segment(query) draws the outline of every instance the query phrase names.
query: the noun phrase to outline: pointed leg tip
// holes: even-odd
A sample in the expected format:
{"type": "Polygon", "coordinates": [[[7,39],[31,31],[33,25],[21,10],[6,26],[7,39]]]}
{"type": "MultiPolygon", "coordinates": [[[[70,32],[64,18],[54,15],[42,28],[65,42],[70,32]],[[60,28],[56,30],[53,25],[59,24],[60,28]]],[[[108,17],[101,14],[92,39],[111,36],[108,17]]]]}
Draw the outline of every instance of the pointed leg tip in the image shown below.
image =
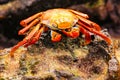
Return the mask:
{"type": "Polygon", "coordinates": [[[24,22],[24,21],[23,19],[20,23],[20,25],[24,27],[28,25],[24,22]]]}
{"type": "Polygon", "coordinates": [[[10,55],[11,58],[14,58],[14,51],[11,50],[10,55]]]}
{"type": "Polygon", "coordinates": [[[112,44],[112,40],[110,39],[107,41],[108,45],[111,45],[112,44]]]}
{"type": "Polygon", "coordinates": [[[22,35],[23,33],[22,34],[21,29],[18,33],[18,35],[22,35]]]}

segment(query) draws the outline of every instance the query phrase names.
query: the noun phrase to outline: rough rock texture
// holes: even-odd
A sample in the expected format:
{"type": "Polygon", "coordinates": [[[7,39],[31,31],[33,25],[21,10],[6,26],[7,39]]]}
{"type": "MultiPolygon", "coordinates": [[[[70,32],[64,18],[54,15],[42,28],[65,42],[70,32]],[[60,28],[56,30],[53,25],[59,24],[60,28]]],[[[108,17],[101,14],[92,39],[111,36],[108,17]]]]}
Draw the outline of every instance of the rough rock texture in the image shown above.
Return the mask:
{"type": "Polygon", "coordinates": [[[102,40],[97,37],[88,45],[83,45],[84,41],[84,37],[80,37],[76,39],[72,39],[64,37],[63,37],[62,41],[58,43],[53,43],[49,41],[50,37],[47,35],[44,40],[40,40],[37,44],[30,46],[27,48],[20,47],[15,53],[15,57],[13,58],[11,58],[9,54],[10,48],[6,49],[0,51],[0,79],[3,80],[110,80],[110,79],[114,80],[118,80],[120,79],[119,76],[118,72],[119,72],[119,57],[118,55],[116,60],[116,55],[113,54],[114,50],[112,46],[108,46],[105,41],[102,40]]]}

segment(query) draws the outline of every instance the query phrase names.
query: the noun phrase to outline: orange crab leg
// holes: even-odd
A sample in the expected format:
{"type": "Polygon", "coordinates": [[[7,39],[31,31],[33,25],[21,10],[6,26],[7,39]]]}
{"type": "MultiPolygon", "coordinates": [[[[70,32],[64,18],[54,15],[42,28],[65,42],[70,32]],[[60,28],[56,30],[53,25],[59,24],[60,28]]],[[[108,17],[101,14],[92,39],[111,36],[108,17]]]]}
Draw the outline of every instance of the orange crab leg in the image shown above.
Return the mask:
{"type": "Polygon", "coordinates": [[[68,10],[75,14],[77,14],[77,15],[82,17],[85,18],[89,18],[89,16],[88,15],[81,12],[78,12],[74,10],[68,10]]]}
{"type": "Polygon", "coordinates": [[[79,20],[87,25],[92,28],[96,29],[97,31],[101,31],[101,27],[97,24],[91,21],[84,18],[80,16],[78,16],[79,20]]]}
{"type": "Polygon", "coordinates": [[[62,31],[64,34],[72,38],[76,38],[80,35],[79,34],[80,29],[78,27],[74,27],[70,30],[72,31],[68,31],[62,30],[62,31]]]}
{"type": "Polygon", "coordinates": [[[85,28],[89,31],[95,34],[100,36],[107,42],[108,42],[109,45],[112,43],[110,38],[100,32],[95,30],[95,29],[89,27],[82,23],[83,22],[78,21],[79,25],[80,25],[85,28]]]}
{"type": "Polygon", "coordinates": [[[21,41],[11,49],[10,54],[11,57],[14,57],[14,51],[16,50],[21,46],[26,43],[27,43],[27,39],[26,41],[25,39],[21,41]]]}
{"type": "Polygon", "coordinates": [[[89,32],[81,26],[78,28],[80,28],[80,32],[84,34],[85,36],[85,44],[89,44],[91,41],[91,37],[89,32]]]}
{"type": "Polygon", "coordinates": [[[38,13],[28,18],[21,21],[20,24],[24,27],[26,27],[28,23],[42,15],[42,12],[38,13]]]}
{"type": "Polygon", "coordinates": [[[61,39],[61,34],[58,33],[52,30],[51,31],[51,40],[54,42],[59,42],[61,39]]]}
{"type": "Polygon", "coordinates": [[[40,26],[39,27],[39,23],[29,34],[28,36],[27,36],[21,41],[11,49],[10,56],[13,57],[14,57],[14,51],[18,48],[26,43],[28,43],[30,40],[38,30],[40,26]]]}
{"type": "Polygon", "coordinates": [[[44,31],[45,29],[44,25],[43,27],[40,28],[38,32],[37,31],[35,35],[29,43],[26,43],[24,47],[28,47],[28,46],[33,44],[39,40],[39,38],[44,31]]]}
{"type": "Polygon", "coordinates": [[[36,19],[27,26],[19,31],[18,34],[21,35],[25,33],[25,31],[26,31],[30,28],[37,24],[40,20],[38,19],[36,19]]]}

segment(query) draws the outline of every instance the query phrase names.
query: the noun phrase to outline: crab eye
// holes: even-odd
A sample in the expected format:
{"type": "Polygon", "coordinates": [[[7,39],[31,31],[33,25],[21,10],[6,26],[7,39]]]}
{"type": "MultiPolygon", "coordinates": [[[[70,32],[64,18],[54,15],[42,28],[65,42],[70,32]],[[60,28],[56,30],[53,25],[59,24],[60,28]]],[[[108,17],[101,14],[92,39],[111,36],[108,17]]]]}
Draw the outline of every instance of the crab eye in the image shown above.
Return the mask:
{"type": "Polygon", "coordinates": [[[52,24],[53,27],[57,28],[58,27],[57,24],[52,24]]]}
{"type": "Polygon", "coordinates": [[[64,30],[67,32],[70,32],[71,30],[71,28],[69,28],[64,30]]]}

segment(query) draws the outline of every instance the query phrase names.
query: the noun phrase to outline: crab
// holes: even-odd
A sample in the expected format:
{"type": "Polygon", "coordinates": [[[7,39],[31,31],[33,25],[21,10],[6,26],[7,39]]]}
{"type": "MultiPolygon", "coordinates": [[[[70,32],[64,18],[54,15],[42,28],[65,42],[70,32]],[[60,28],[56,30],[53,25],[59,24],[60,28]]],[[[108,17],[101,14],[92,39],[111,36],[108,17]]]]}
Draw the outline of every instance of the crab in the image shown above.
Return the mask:
{"type": "Polygon", "coordinates": [[[71,9],[65,9],[59,8],[57,9],[52,9],[45,11],[37,13],[34,15],[28,18],[21,21],[20,23],[24,28],[19,31],[18,34],[21,35],[25,35],[26,33],[26,37],[11,49],[10,56],[13,57],[16,50],[17,49],[21,46],[28,46],[36,43],[39,39],[41,35],[45,33],[45,32],[49,30],[50,31],[51,41],[54,42],[59,42],[61,39],[63,34],[64,35],[72,38],[76,38],[79,37],[80,33],[84,34],[85,36],[85,44],[89,44],[91,41],[91,37],[90,33],[92,33],[99,36],[105,40],[108,44],[111,44],[111,39],[107,36],[102,33],[101,32],[101,27],[97,24],[87,19],[90,17],[88,15],[81,12],[76,11],[71,9]]]}

